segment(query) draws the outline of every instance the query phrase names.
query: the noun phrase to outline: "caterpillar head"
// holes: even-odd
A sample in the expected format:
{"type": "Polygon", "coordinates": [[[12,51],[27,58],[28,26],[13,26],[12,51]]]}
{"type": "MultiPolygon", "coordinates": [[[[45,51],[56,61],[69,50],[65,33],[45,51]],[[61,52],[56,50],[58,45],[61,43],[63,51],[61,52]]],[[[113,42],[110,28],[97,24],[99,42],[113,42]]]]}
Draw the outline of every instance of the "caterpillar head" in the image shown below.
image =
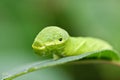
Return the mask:
{"type": "Polygon", "coordinates": [[[33,48],[36,54],[41,55],[39,56],[45,55],[49,55],[54,54],[61,55],[64,49],[65,45],[65,44],[67,41],[69,37],[69,35],[65,30],[58,27],[52,26],[48,27],[45,28],[41,31],[39,33],[36,37],[32,45],[33,48]]]}

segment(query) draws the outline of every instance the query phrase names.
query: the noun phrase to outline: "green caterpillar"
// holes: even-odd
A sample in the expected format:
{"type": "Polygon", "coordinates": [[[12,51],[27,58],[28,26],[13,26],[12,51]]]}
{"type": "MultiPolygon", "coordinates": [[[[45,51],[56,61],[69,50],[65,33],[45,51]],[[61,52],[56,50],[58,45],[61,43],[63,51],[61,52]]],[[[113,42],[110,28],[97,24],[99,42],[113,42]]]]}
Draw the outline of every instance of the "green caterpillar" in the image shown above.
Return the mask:
{"type": "Polygon", "coordinates": [[[39,56],[49,55],[53,56],[54,59],[58,59],[59,57],[70,56],[78,55],[83,54],[87,52],[102,50],[112,50],[113,48],[106,42],[102,40],[94,38],[88,37],[73,37],[69,36],[69,34],[65,30],[55,26],[49,26],[51,27],[47,27],[42,30],[36,37],[32,45],[33,48],[36,54],[41,55],[39,56]]]}

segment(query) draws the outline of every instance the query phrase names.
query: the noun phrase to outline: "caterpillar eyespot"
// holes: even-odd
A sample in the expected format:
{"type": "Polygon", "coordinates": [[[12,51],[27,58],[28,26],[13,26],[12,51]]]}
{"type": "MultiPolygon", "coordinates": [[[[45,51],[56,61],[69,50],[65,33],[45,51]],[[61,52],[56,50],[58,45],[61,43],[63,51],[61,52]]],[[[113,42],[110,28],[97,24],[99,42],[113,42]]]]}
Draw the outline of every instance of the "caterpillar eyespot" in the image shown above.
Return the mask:
{"type": "Polygon", "coordinates": [[[59,38],[59,41],[62,41],[62,38],[59,38]]]}
{"type": "Polygon", "coordinates": [[[36,37],[34,41],[32,46],[34,50],[36,53],[37,54],[41,56],[42,55],[50,55],[54,57],[57,56],[72,56],[86,53],[87,52],[102,50],[112,50],[111,44],[110,46],[106,41],[104,41],[96,38],[88,37],[73,37],[69,36],[69,34],[63,29],[55,26],[52,26],[44,28],[41,32],[40,30],[40,32],[36,37]],[[57,41],[59,40],[60,42],[57,41]],[[40,47],[45,47],[43,48],[40,47]]]}

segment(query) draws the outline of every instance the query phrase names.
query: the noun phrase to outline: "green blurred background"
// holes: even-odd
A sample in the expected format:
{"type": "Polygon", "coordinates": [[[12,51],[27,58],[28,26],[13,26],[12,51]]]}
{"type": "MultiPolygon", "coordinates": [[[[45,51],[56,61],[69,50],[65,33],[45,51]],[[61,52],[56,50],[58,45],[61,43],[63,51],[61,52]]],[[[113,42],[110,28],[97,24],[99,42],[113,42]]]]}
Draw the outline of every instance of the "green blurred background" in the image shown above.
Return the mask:
{"type": "MultiPolygon", "coordinates": [[[[67,30],[71,36],[90,36],[100,38],[105,40],[109,42],[114,48],[120,52],[120,36],[119,38],[120,30],[120,0],[0,0],[0,73],[6,72],[16,68],[23,65],[40,60],[40,57],[36,56],[33,51],[31,47],[31,45],[35,37],[39,31],[43,28],[47,26],[58,26],[63,28],[67,30]]],[[[49,80],[86,80],[91,79],[96,80],[120,80],[120,70],[117,66],[104,64],[89,64],[85,65],[81,65],[63,66],[59,66],[51,68],[49,68],[39,71],[31,73],[16,79],[17,80],[49,80]]]]}

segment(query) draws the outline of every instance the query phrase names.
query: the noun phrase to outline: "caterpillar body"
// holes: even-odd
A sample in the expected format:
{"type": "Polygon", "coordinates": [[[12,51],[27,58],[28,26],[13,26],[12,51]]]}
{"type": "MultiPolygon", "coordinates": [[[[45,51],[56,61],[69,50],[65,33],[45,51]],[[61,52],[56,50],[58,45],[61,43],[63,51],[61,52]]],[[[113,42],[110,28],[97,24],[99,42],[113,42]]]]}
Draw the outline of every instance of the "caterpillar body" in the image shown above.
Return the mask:
{"type": "Polygon", "coordinates": [[[71,56],[83,54],[89,52],[103,50],[111,50],[113,49],[110,44],[109,44],[105,41],[100,39],[89,37],[73,37],[68,34],[64,29],[54,26],[49,26],[51,27],[47,27],[43,29],[43,30],[39,32],[34,41],[32,45],[33,49],[34,49],[35,53],[41,56],[49,55],[53,56],[54,59],[56,59],[60,57],[69,56],[71,56]]]}

